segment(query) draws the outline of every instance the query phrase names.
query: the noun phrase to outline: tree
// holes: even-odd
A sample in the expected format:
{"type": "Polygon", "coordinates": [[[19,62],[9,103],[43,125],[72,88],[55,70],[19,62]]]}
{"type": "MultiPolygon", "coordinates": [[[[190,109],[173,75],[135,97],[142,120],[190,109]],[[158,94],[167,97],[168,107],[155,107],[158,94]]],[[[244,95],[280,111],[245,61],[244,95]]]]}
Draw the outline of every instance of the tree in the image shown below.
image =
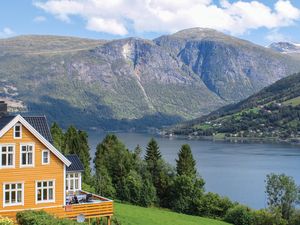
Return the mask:
{"type": "Polygon", "coordinates": [[[177,174],[180,175],[184,175],[192,177],[195,177],[197,173],[197,171],[195,167],[196,166],[196,162],[193,157],[190,146],[187,144],[183,144],[178,154],[178,160],[176,160],[177,166],[176,165],[177,174]]]}
{"type": "Polygon", "coordinates": [[[201,179],[193,178],[186,175],[181,175],[176,177],[172,185],[171,190],[171,196],[170,200],[171,204],[170,205],[173,210],[182,213],[192,214],[195,213],[199,202],[204,192],[204,186],[205,182],[201,179]]]}
{"type": "Polygon", "coordinates": [[[112,134],[108,134],[103,140],[102,142],[98,144],[94,160],[96,177],[98,174],[102,174],[105,169],[110,178],[113,186],[116,191],[116,197],[123,201],[126,196],[124,191],[125,179],[134,166],[134,162],[132,154],[128,151],[123,143],[118,139],[116,135],[112,134]]]}
{"type": "Polygon", "coordinates": [[[276,209],[280,211],[284,219],[289,220],[295,208],[296,203],[299,199],[300,197],[300,193],[299,188],[292,177],[287,176],[284,174],[277,175],[273,173],[272,173],[268,175],[267,174],[266,185],[267,203],[272,212],[276,212],[276,209]]]}
{"type": "Polygon", "coordinates": [[[145,160],[148,162],[157,162],[160,158],[161,160],[161,155],[158,144],[157,143],[154,138],[151,138],[147,146],[146,151],[145,160]]]}
{"type": "Polygon", "coordinates": [[[64,149],[64,135],[63,131],[59,126],[58,124],[54,122],[51,127],[50,129],[53,140],[53,142],[54,146],[64,154],[65,154],[64,149]]]}

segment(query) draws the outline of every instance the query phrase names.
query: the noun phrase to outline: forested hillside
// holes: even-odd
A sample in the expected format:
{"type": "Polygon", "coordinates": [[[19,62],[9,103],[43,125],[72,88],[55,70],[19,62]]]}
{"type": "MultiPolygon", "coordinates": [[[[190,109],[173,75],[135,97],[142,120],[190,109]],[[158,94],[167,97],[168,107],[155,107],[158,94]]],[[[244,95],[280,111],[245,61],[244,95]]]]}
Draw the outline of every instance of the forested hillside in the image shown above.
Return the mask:
{"type": "Polygon", "coordinates": [[[201,136],[212,136],[220,138],[229,137],[241,137],[264,138],[287,139],[298,139],[300,136],[300,73],[289,76],[279,81],[247,99],[236,104],[226,106],[206,116],[179,125],[167,131],[167,134],[171,133],[180,135],[201,136]]]}

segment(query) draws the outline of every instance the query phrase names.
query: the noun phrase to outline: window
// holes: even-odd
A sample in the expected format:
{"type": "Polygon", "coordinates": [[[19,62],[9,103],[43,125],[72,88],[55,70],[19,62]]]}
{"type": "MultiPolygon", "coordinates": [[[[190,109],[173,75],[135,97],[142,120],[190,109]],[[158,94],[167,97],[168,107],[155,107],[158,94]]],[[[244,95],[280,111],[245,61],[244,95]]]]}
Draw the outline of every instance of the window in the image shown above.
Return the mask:
{"type": "Polygon", "coordinates": [[[51,181],[37,181],[36,184],[36,202],[39,203],[54,202],[55,200],[55,181],[53,180],[49,180],[51,181]]]}
{"type": "Polygon", "coordinates": [[[19,139],[22,138],[22,125],[20,124],[16,124],[14,127],[14,137],[15,139],[19,139]]]}
{"type": "Polygon", "coordinates": [[[14,164],[15,158],[15,156],[14,145],[2,145],[0,146],[1,154],[1,164],[0,164],[2,168],[13,168],[15,163],[14,164]]]}
{"type": "Polygon", "coordinates": [[[21,167],[31,166],[34,166],[34,145],[32,144],[21,144],[21,158],[20,156],[21,163],[20,161],[21,167]]]}
{"type": "Polygon", "coordinates": [[[81,189],[81,173],[67,173],[66,182],[66,190],[69,191],[77,191],[81,189]]]}
{"type": "Polygon", "coordinates": [[[3,200],[3,204],[4,206],[8,206],[23,205],[24,199],[24,188],[23,183],[5,183],[3,186],[3,196],[4,194],[3,200]]]}
{"type": "Polygon", "coordinates": [[[42,164],[45,165],[50,163],[50,154],[49,150],[43,150],[42,153],[42,164]]]}

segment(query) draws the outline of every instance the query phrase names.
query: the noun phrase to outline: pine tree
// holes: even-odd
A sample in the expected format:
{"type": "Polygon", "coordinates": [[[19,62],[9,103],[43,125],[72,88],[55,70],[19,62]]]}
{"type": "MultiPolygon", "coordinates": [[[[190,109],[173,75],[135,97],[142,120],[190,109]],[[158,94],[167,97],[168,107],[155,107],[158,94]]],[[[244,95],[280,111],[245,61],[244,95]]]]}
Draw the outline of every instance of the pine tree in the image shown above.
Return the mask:
{"type": "Polygon", "coordinates": [[[178,160],[176,160],[177,166],[176,165],[177,174],[180,175],[185,175],[191,177],[196,177],[197,172],[196,167],[196,161],[194,160],[190,146],[187,144],[183,144],[178,154],[178,160]]]}
{"type": "Polygon", "coordinates": [[[158,144],[157,143],[154,138],[151,138],[147,146],[146,151],[145,160],[148,162],[152,161],[153,162],[157,162],[160,158],[161,160],[161,155],[158,144]]]}
{"type": "Polygon", "coordinates": [[[54,122],[51,127],[50,130],[52,135],[53,141],[54,146],[64,154],[65,154],[64,149],[64,135],[63,131],[56,122],[54,122]]]}

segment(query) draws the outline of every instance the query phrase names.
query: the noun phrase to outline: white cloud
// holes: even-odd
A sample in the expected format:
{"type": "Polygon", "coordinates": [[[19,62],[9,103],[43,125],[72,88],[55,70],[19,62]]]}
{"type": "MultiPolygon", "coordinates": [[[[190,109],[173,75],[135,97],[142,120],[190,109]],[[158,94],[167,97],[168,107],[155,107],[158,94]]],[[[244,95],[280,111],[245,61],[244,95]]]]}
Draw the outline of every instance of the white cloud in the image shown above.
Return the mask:
{"type": "Polygon", "coordinates": [[[89,18],[86,28],[89,30],[108,33],[119,35],[125,35],[128,33],[125,27],[120,23],[115,20],[111,19],[105,19],[93,17],[95,18],[89,18]]]}
{"type": "Polygon", "coordinates": [[[83,18],[86,22],[86,28],[94,31],[120,35],[125,35],[129,33],[128,28],[132,29],[136,32],[172,32],[183,29],[193,27],[206,27],[229,32],[233,34],[242,34],[252,29],[265,28],[272,30],[291,25],[300,19],[300,10],[292,5],[291,0],[277,0],[272,8],[259,1],[253,0],[249,1],[243,0],[230,1],[226,0],[220,0],[220,6],[215,4],[212,0],[108,0],[47,0],[46,2],[34,1],[34,5],[53,15],[60,20],[67,22],[71,21],[72,16],[78,16],[83,18]]]}
{"type": "Polygon", "coordinates": [[[8,27],[4,27],[1,31],[0,29],[0,38],[4,38],[9,37],[15,34],[15,33],[12,29],[8,27]]]}
{"type": "Polygon", "coordinates": [[[290,42],[292,41],[291,37],[288,36],[281,33],[277,30],[271,30],[273,31],[269,32],[265,38],[267,40],[271,42],[290,42]]]}
{"type": "Polygon", "coordinates": [[[46,21],[46,18],[43,16],[37,16],[32,20],[37,23],[41,23],[46,21]]]}

